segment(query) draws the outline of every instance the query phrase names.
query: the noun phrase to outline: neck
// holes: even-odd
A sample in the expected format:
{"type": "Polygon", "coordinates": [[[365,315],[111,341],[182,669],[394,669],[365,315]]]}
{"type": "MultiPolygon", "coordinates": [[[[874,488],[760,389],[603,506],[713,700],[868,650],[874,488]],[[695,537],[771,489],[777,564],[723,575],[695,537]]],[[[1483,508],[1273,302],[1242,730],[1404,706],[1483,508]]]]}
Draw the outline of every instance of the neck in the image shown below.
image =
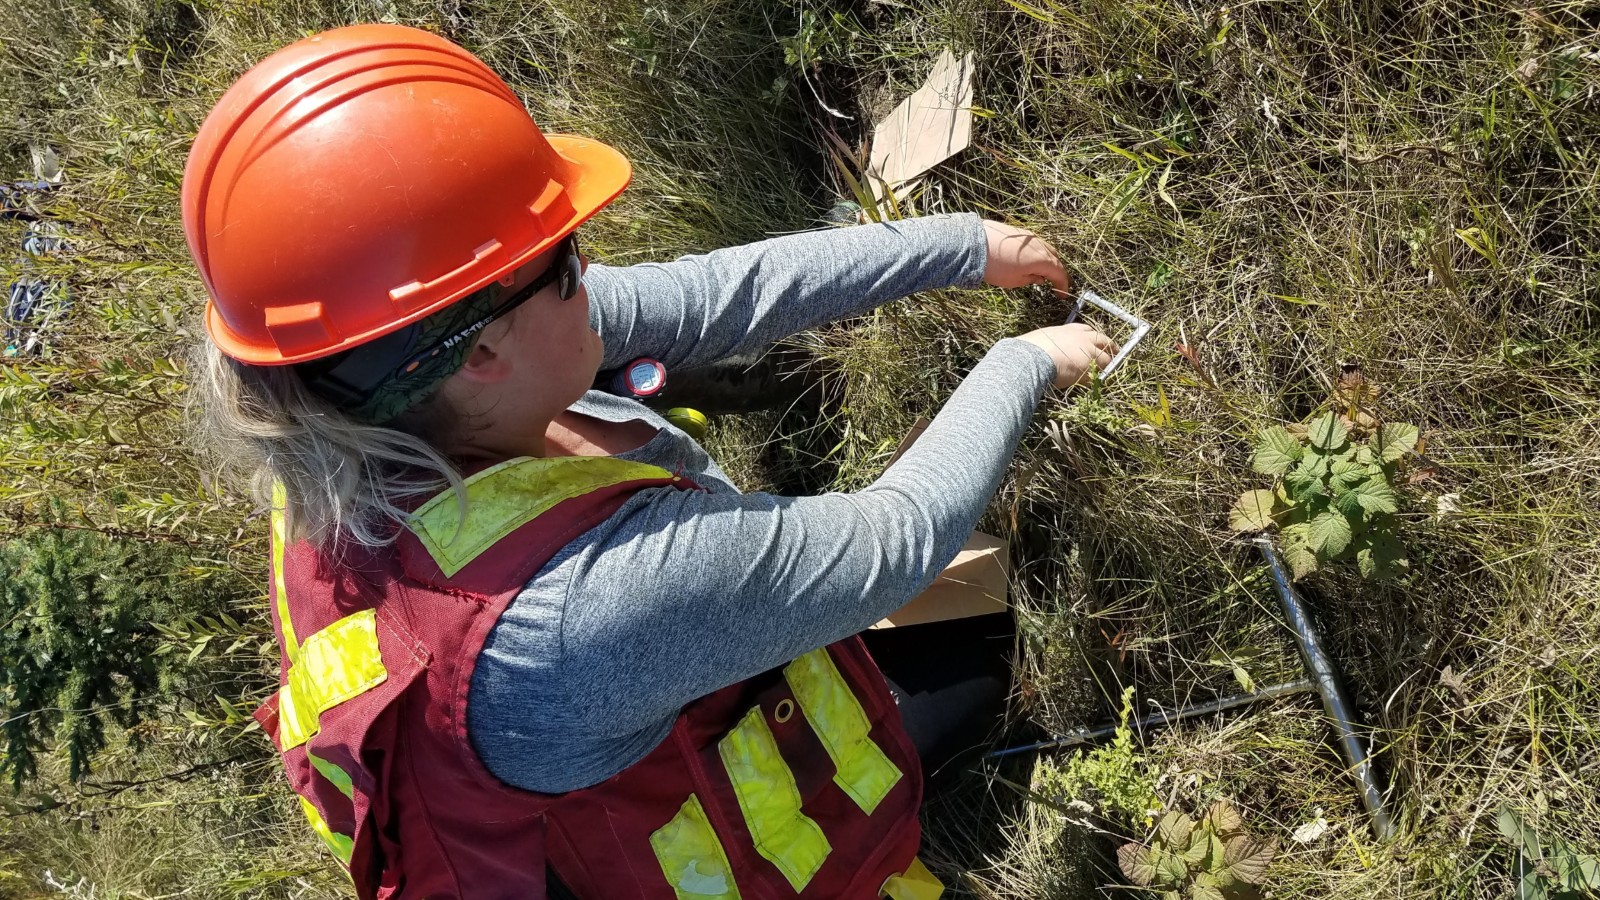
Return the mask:
{"type": "Polygon", "coordinates": [[[552,427],[549,421],[531,423],[527,428],[510,429],[497,422],[489,423],[480,428],[463,428],[454,436],[456,440],[448,447],[448,455],[455,459],[471,463],[495,463],[516,457],[544,457],[554,449],[554,455],[561,455],[547,440],[546,432],[552,427]]]}

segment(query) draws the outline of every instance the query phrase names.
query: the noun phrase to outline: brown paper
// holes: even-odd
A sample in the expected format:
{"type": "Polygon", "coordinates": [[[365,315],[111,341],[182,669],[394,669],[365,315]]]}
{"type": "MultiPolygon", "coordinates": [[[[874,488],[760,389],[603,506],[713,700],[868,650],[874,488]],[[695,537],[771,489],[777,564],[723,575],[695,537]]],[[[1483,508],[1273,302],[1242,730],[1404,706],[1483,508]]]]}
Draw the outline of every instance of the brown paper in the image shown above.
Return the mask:
{"type": "Polygon", "coordinates": [[[875,197],[882,199],[885,186],[897,187],[919,176],[967,147],[971,141],[974,55],[971,51],[959,60],[947,49],[941,55],[923,85],[903,102],[875,128],[870,155],[869,169],[875,197]]]}

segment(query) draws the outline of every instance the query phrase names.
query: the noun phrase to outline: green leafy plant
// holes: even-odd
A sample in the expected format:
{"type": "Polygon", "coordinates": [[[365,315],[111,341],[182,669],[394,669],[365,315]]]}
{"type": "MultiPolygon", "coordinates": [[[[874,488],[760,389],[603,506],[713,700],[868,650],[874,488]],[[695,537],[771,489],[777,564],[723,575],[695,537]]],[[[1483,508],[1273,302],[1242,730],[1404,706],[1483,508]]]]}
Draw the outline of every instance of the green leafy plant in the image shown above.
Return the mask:
{"type": "Polygon", "coordinates": [[[1497,819],[1498,830],[1515,849],[1514,875],[1518,878],[1516,900],[1577,900],[1600,893],[1600,856],[1581,853],[1559,838],[1542,834],[1524,821],[1516,811],[1508,806],[1500,810],[1497,819]]]}
{"type": "Polygon", "coordinates": [[[1042,761],[1034,777],[1036,790],[1052,797],[1096,803],[1106,815],[1122,817],[1125,822],[1147,824],[1160,803],[1155,793],[1159,773],[1135,750],[1130,724],[1133,690],[1130,686],[1123,694],[1119,725],[1111,743],[1086,751],[1077,751],[1060,767],[1042,761]]]}
{"type": "Polygon", "coordinates": [[[1273,426],[1261,431],[1254,446],[1253,470],[1278,478],[1273,487],[1244,492],[1230,514],[1230,526],[1241,533],[1279,528],[1283,555],[1297,579],[1330,562],[1354,558],[1365,577],[1384,577],[1408,567],[1394,530],[1400,499],[1393,485],[1400,460],[1418,445],[1419,429],[1411,424],[1385,423],[1371,429],[1365,442],[1353,437],[1366,430],[1350,418],[1331,411],[1303,426],[1273,426]]]}
{"type": "Polygon", "coordinates": [[[1162,900],[1241,900],[1258,896],[1255,886],[1259,885],[1276,853],[1276,842],[1264,842],[1248,834],[1239,814],[1226,799],[1215,802],[1198,823],[1182,811],[1170,810],[1158,822],[1146,843],[1131,842],[1118,849],[1118,862],[1124,874],[1137,886],[1153,889],[1162,900]]]}

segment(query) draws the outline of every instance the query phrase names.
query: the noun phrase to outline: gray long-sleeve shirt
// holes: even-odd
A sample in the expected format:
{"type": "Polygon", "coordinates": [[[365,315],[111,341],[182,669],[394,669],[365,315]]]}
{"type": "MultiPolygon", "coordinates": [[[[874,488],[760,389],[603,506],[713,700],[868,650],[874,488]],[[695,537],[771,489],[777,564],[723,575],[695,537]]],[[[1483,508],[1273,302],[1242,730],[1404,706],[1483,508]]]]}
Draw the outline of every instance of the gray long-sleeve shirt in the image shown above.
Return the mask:
{"type": "MultiPolygon", "coordinates": [[[[977,524],[1055,371],[1047,352],[1023,341],[1003,339],[973,368],[917,443],[868,488],[803,498],[739,492],[697,443],[641,404],[591,390],[571,409],[605,421],[643,420],[661,430],[645,446],[618,456],[686,473],[707,492],[657,488],[638,492],[607,520],[570,543],[540,570],[500,617],[480,656],[469,693],[468,731],[488,769],[508,784],[552,794],[596,784],[644,757],[666,737],[681,707],[697,698],[869,627],[923,590],[953,558],[977,524]]],[[[702,365],[920,290],[980,284],[986,261],[985,235],[976,215],[934,217],[789,236],[666,263],[587,269],[592,323],[603,338],[607,368],[647,354],[672,367],[702,365]]]]}

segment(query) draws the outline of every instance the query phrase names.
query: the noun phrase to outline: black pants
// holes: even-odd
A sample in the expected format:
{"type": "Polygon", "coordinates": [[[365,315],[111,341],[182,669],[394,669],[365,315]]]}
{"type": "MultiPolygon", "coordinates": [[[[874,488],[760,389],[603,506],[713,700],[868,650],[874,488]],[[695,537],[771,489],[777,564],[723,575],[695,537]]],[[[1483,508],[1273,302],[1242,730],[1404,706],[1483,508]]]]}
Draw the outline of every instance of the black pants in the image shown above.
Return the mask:
{"type": "MultiPolygon", "coordinates": [[[[1008,613],[866,632],[862,636],[872,657],[884,674],[898,706],[906,730],[921,758],[927,790],[934,791],[959,771],[962,763],[981,752],[1002,718],[1011,682],[1011,653],[1015,636],[1014,622],[1008,613]]],[[[547,871],[549,900],[577,900],[551,869],[547,871]]]]}

